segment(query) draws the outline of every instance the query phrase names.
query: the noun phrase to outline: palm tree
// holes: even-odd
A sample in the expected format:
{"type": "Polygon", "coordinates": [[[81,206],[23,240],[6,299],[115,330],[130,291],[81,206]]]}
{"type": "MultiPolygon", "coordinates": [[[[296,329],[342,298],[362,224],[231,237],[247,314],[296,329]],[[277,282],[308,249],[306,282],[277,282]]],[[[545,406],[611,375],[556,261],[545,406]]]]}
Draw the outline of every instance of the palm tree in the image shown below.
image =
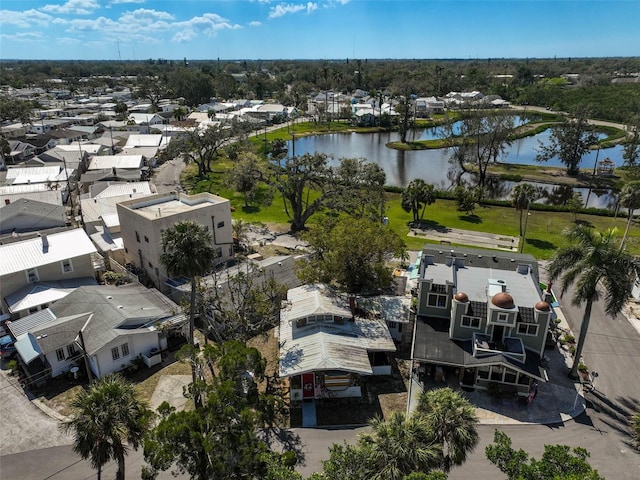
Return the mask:
{"type": "Polygon", "coordinates": [[[530,203],[534,201],[536,194],[536,188],[531,184],[527,183],[523,183],[515,186],[511,191],[511,202],[512,204],[520,214],[519,221],[519,228],[520,236],[523,237],[523,217],[525,210],[529,210],[530,203]]]}
{"type": "Polygon", "coordinates": [[[153,415],[145,403],[136,398],[136,392],[134,386],[126,381],[119,374],[111,374],[102,378],[88,388],[77,394],[71,401],[71,405],[75,412],[68,422],[61,424],[61,429],[74,437],[73,450],[83,458],[90,461],[93,468],[97,468],[99,480],[103,465],[112,460],[117,462],[116,480],[125,480],[125,457],[131,447],[138,449],[150,425],[153,415]]]}
{"type": "Polygon", "coordinates": [[[479,439],[477,430],[478,420],[474,406],[458,392],[448,388],[441,388],[425,392],[420,396],[416,414],[424,419],[436,443],[441,447],[440,460],[440,467],[448,473],[453,466],[462,464],[477,445],[479,439]]]}
{"type": "Polygon", "coordinates": [[[401,205],[404,210],[413,214],[413,222],[417,223],[423,220],[425,210],[427,205],[434,203],[436,199],[433,185],[428,184],[421,179],[415,179],[404,189],[402,194],[401,205]]]}
{"type": "Polygon", "coordinates": [[[570,243],[556,251],[547,268],[550,282],[560,278],[562,295],[569,286],[575,285],[576,289],[572,299],[572,304],[578,306],[585,302],[585,308],[573,364],[569,374],[570,378],[577,378],[577,371],[590,321],[593,302],[599,300],[604,293],[605,311],[609,316],[616,316],[622,309],[630,296],[635,281],[640,272],[640,263],[625,251],[620,249],[615,240],[615,229],[609,229],[603,232],[595,231],[583,225],[579,225],[565,233],[570,243]],[[604,292],[600,289],[602,285],[604,292]]]}
{"type": "Polygon", "coordinates": [[[372,433],[361,436],[359,440],[359,445],[367,450],[371,462],[372,474],[369,478],[373,480],[399,480],[415,471],[428,471],[437,466],[440,454],[439,447],[433,441],[425,421],[418,416],[405,417],[401,412],[393,412],[389,420],[385,421],[380,418],[376,418],[370,422],[372,433]]]}
{"type": "Polygon", "coordinates": [[[619,201],[620,201],[620,205],[627,209],[628,213],[627,218],[627,223],[620,247],[622,249],[624,248],[633,216],[635,210],[640,208],[640,181],[634,181],[627,184],[622,188],[619,201]]]}
{"type": "MultiPolygon", "coordinates": [[[[163,252],[160,256],[160,261],[167,269],[170,274],[177,276],[184,276],[190,279],[191,292],[190,297],[188,342],[193,345],[194,341],[197,284],[199,277],[207,273],[211,268],[217,256],[210,233],[204,226],[192,221],[181,221],[163,231],[161,241],[163,252]]],[[[196,371],[196,365],[192,363],[192,379],[194,388],[197,380],[196,371]]],[[[194,400],[196,407],[200,406],[200,396],[196,394],[194,400]]]]}
{"type": "Polygon", "coordinates": [[[194,339],[197,281],[199,277],[209,272],[217,256],[215,249],[212,244],[212,236],[204,226],[193,221],[183,221],[175,224],[162,232],[161,242],[163,252],[160,256],[160,260],[171,275],[189,277],[191,286],[188,342],[194,344],[194,339]]]}

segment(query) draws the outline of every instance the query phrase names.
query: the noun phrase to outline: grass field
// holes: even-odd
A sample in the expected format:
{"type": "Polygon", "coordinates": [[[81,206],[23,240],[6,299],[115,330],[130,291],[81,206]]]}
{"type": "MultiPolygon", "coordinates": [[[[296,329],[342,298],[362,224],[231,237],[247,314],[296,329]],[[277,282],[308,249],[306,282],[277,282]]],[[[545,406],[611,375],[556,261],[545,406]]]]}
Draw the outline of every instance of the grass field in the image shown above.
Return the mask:
{"type": "MultiPolygon", "coordinates": [[[[529,253],[540,259],[549,259],[557,248],[565,244],[563,231],[579,223],[591,226],[597,229],[616,228],[621,239],[626,225],[626,219],[622,217],[617,218],[580,214],[575,218],[573,214],[565,212],[545,212],[531,210],[527,226],[524,253],[529,253]]],[[[514,208],[493,206],[479,206],[471,217],[456,210],[456,203],[452,200],[438,199],[435,203],[427,207],[424,220],[435,226],[454,228],[515,236],[519,235],[519,213],[514,208]]],[[[190,167],[186,169],[183,178],[183,183],[188,190],[198,192],[208,191],[230,199],[234,210],[233,217],[257,224],[280,224],[284,229],[289,220],[280,197],[276,196],[270,206],[255,206],[245,207],[243,197],[232,190],[224,183],[224,164],[218,163],[216,167],[217,173],[212,174],[209,179],[198,181],[195,177],[196,170],[190,167]]],[[[400,207],[400,193],[387,193],[387,205],[386,214],[389,218],[389,227],[405,239],[409,249],[418,250],[427,242],[418,238],[407,237],[412,216],[400,207]]],[[[627,243],[628,250],[635,254],[640,254],[640,232],[636,221],[631,226],[627,243]]],[[[322,215],[311,217],[310,223],[322,220],[322,215]]]]}

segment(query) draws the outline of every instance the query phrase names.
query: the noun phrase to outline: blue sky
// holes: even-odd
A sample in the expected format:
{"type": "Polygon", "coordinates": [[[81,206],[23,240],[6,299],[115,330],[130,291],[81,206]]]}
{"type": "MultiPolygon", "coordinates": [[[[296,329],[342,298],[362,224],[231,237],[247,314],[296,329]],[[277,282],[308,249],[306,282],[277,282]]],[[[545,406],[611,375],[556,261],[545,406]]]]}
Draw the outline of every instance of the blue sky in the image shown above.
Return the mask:
{"type": "Polygon", "coordinates": [[[7,59],[158,59],[322,59],[365,58],[488,58],[640,56],[640,0],[611,1],[581,0],[570,1],[516,0],[489,1],[479,0],[318,0],[312,1],[240,0],[3,0],[0,4],[0,59],[7,59]]]}

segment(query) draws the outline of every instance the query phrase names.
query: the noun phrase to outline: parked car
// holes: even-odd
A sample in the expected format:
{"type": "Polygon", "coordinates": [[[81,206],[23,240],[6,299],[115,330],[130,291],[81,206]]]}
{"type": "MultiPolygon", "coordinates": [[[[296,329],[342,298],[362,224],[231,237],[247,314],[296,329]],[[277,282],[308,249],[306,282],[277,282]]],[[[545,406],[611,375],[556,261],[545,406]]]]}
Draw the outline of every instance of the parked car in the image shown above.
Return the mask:
{"type": "Polygon", "coordinates": [[[14,356],[16,352],[16,347],[15,347],[13,338],[9,335],[5,335],[0,338],[0,358],[4,359],[6,358],[10,358],[14,356]]]}

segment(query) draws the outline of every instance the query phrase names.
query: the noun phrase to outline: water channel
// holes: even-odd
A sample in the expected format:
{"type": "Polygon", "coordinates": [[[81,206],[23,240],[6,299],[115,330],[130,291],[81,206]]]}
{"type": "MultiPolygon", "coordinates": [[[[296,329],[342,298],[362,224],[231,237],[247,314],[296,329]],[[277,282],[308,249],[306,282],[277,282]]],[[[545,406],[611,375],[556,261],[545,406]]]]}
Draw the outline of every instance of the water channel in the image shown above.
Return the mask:
{"type": "MultiPolygon", "coordinates": [[[[441,190],[451,189],[457,177],[457,170],[449,161],[449,152],[445,149],[408,151],[391,149],[386,147],[387,142],[399,141],[399,135],[396,131],[382,133],[360,133],[332,134],[295,138],[295,152],[291,141],[287,145],[290,153],[297,155],[319,152],[334,157],[332,163],[337,164],[339,158],[363,158],[382,167],[386,174],[386,184],[394,186],[405,187],[412,179],[421,178],[441,190]]],[[[581,193],[585,206],[599,208],[616,209],[616,195],[609,190],[592,190],[585,188],[574,188],[565,186],[533,183],[543,191],[544,198],[538,201],[554,204],[563,204],[575,191],[581,193]]],[[[516,140],[501,161],[506,163],[563,167],[562,163],[556,158],[542,164],[535,161],[536,151],[540,142],[547,143],[550,133],[550,129],[537,135],[516,140]]],[[[581,166],[585,168],[593,167],[597,158],[599,162],[608,156],[618,167],[623,163],[621,145],[613,148],[592,151],[583,157],[581,166]]],[[[492,199],[508,199],[510,190],[517,182],[494,180],[487,185],[487,193],[492,199]]],[[[436,128],[413,130],[408,136],[409,141],[441,138],[436,128]]],[[[468,184],[472,184],[473,176],[463,176],[462,180],[468,184]]]]}

